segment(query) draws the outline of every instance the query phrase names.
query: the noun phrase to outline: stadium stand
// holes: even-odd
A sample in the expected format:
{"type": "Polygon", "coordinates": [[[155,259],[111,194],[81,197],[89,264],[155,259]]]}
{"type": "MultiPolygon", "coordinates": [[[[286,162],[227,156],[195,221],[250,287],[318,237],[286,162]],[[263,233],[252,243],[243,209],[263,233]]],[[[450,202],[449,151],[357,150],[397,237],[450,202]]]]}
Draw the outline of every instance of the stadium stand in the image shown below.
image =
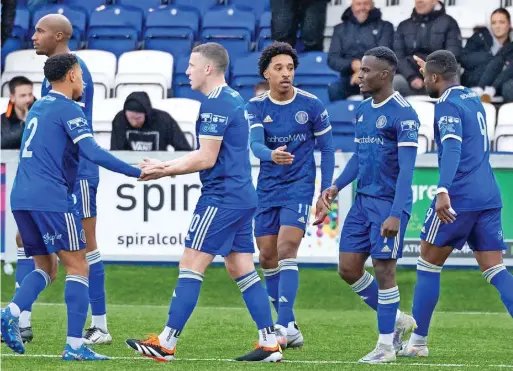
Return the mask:
{"type": "Polygon", "coordinates": [[[111,6],[101,7],[95,10],[91,15],[88,34],[88,48],[110,51],[119,57],[123,53],[136,49],[138,45],[138,41],[142,31],[143,19],[143,13],[139,9],[113,5],[111,6]]]}
{"type": "MultiPolygon", "coordinates": [[[[44,6],[30,14],[24,1],[18,2],[15,26],[10,38],[2,48],[2,97],[8,97],[7,83],[14,76],[23,74],[35,82],[35,96],[40,95],[40,84],[43,78],[42,69],[45,57],[38,57],[30,48],[33,27],[42,16],[51,13],[62,13],[72,20],[74,31],[71,45],[86,62],[92,74],[96,90],[95,98],[98,103],[113,96],[121,99],[134,90],[146,90],[155,102],[173,97],[203,100],[202,94],[191,90],[186,73],[190,51],[197,43],[211,41],[221,42],[229,50],[231,67],[226,73],[227,82],[241,93],[246,100],[252,96],[254,85],[260,81],[257,69],[258,52],[271,42],[271,22],[270,1],[230,0],[153,0],[143,2],[136,0],[58,0],[57,4],[44,6]]],[[[348,101],[330,103],[326,85],[339,76],[326,65],[326,53],[302,53],[295,80],[297,86],[317,96],[325,103],[336,122],[352,122],[345,117],[351,113],[347,107],[357,104],[361,96],[348,97],[348,101]]],[[[510,5],[499,0],[487,1],[458,0],[446,3],[447,12],[458,20],[464,38],[469,37],[475,26],[488,25],[491,12],[501,5],[510,5]],[[468,12],[469,6],[476,11],[468,12]]],[[[508,104],[499,109],[501,98],[497,97],[492,104],[485,104],[488,123],[488,134],[494,149],[511,149],[508,116],[513,117],[508,104]]],[[[419,153],[434,150],[432,122],[433,116],[433,100],[426,96],[409,96],[408,101],[418,110],[421,122],[419,153]]],[[[374,4],[382,10],[383,19],[391,21],[395,26],[410,16],[415,0],[388,1],[376,0],[374,4]]],[[[329,39],[344,10],[351,4],[350,0],[329,2],[325,32],[325,45],[329,46],[329,39]]],[[[346,150],[354,146],[343,138],[351,133],[344,127],[336,135],[342,149],[346,150]]]]}
{"type": "Polygon", "coordinates": [[[76,54],[84,60],[92,76],[95,87],[95,94],[94,96],[95,100],[102,100],[110,98],[111,91],[114,87],[114,83],[117,67],[117,59],[114,54],[106,51],[98,50],[79,50],[76,54]]]}
{"type": "Polygon", "coordinates": [[[162,98],[166,98],[172,85],[173,65],[173,56],[166,52],[150,50],[129,51],[121,55],[118,62],[118,71],[115,78],[114,95],[117,98],[124,98],[134,91],[146,91],[151,99],[162,98]]]}
{"type": "Polygon", "coordinates": [[[41,85],[44,79],[43,69],[44,67],[44,63],[48,57],[44,56],[38,56],[34,50],[21,50],[10,53],[6,58],[5,69],[1,80],[2,86],[2,96],[9,96],[8,82],[14,77],[21,75],[26,77],[34,83],[34,94],[36,97],[40,97],[41,85]]]}
{"type": "Polygon", "coordinates": [[[166,6],[158,9],[149,13],[146,20],[146,28],[143,35],[145,49],[154,50],[161,50],[172,54],[177,57],[189,54],[193,46],[194,42],[198,37],[200,18],[197,12],[192,9],[187,7],[171,6],[166,6]]]}

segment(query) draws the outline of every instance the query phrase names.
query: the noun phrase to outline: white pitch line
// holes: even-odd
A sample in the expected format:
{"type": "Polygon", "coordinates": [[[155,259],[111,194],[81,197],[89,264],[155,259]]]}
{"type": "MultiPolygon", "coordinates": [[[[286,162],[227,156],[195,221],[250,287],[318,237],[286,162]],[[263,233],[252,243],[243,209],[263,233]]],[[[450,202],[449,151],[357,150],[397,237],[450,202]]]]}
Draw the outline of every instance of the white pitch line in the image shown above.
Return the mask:
{"type": "MultiPolygon", "coordinates": [[[[134,304],[107,304],[107,307],[118,308],[151,308],[156,309],[160,308],[164,309],[168,309],[169,305],[134,304]]],[[[506,315],[509,313],[503,312],[484,312],[470,311],[466,312],[440,311],[435,311],[435,313],[462,315],[506,315]]],[[[243,307],[228,307],[206,306],[198,306],[197,308],[211,309],[222,310],[247,311],[247,308],[243,307]]],[[[38,306],[65,306],[65,303],[55,303],[37,302],[33,305],[38,306]]],[[[356,312],[360,313],[360,311],[354,310],[343,310],[344,313],[356,312]]],[[[303,309],[306,310],[318,310],[316,309],[303,309]]],[[[327,310],[332,311],[337,312],[337,310],[327,310]]]]}
{"type": "MultiPolygon", "coordinates": [[[[458,367],[475,368],[513,368],[513,365],[489,365],[467,364],[445,364],[423,363],[403,363],[393,362],[395,363],[377,364],[384,366],[396,366],[400,365],[404,366],[427,367],[435,367],[454,368],[458,367]]],[[[330,360],[283,360],[282,363],[303,364],[361,364],[358,362],[352,361],[330,360]]],[[[172,362],[238,362],[233,359],[211,358],[180,358],[172,362]]],[[[45,354],[27,355],[1,354],[0,357],[33,358],[61,358],[61,355],[49,355],[45,354]]],[[[113,360],[129,360],[150,361],[151,359],[143,357],[109,357],[113,360]]]]}

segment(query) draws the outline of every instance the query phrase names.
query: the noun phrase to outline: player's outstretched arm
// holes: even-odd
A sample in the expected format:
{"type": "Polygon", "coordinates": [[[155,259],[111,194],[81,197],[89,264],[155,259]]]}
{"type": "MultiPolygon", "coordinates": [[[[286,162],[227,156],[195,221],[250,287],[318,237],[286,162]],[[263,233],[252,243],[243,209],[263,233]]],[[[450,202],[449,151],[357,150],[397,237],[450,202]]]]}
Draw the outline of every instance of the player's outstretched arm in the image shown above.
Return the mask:
{"type": "Polygon", "coordinates": [[[321,135],[315,137],[321,153],[321,189],[325,189],[329,187],[332,183],[335,164],[335,159],[334,155],[335,151],[333,144],[332,135],[331,129],[321,135]]]}
{"type": "Polygon", "coordinates": [[[222,136],[218,139],[208,139],[200,137],[200,148],[185,155],[177,159],[167,162],[154,162],[152,163],[148,161],[146,165],[142,164],[143,172],[140,179],[144,181],[158,179],[167,176],[181,175],[205,170],[213,167],[217,160],[222,142],[222,136]]]}
{"type": "Polygon", "coordinates": [[[100,147],[92,136],[89,136],[82,139],[77,142],[79,146],[81,154],[84,157],[98,165],[114,172],[123,174],[130,177],[139,178],[141,175],[141,170],[124,162],[100,147]]]}

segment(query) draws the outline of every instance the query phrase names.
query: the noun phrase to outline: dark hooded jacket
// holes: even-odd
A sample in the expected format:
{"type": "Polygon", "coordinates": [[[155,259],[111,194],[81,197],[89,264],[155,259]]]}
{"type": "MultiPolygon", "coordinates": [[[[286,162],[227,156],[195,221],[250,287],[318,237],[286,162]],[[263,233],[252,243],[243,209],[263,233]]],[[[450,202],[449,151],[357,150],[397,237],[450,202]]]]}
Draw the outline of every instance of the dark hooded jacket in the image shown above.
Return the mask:
{"type": "Polygon", "coordinates": [[[462,66],[465,70],[462,79],[462,84],[470,87],[479,86],[484,87],[493,85],[496,89],[501,87],[503,81],[495,81],[506,66],[513,65],[513,42],[510,38],[494,57],[491,51],[493,44],[493,37],[490,31],[485,27],[476,28],[472,36],[467,42],[461,56],[461,62],[462,66]]]}
{"type": "Polygon", "coordinates": [[[462,48],[462,43],[461,32],[457,22],[450,16],[446,14],[444,5],[440,2],[440,7],[427,14],[419,15],[414,8],[410,18],[400,23],[394,37],[394,50],[399,60],[398,73],[402,75],[410,82],[417,77],[422,78],[417,65],[413,58],[414,54],[425,60],[428,54],[441,49],[450,50],[456,57],[459,60],[462,48]]]}
{"type": "Polygon", "coordinates": [[[16,9],[17,1],[15,0],[1,0],[2,7],[1,16],[1,45],[3,46],[4,44],[10,36],[15,24],[16,9]]]}
{"type": "Polygon", "coordinates": [[[343,23],[336,26],[333,34],[328,56],[328,64],[331,69],[338,71],[343,75],[348,75],[352,74],[351,64],[353,60],[361,60],[365,52],[370,49],[379,46],[384,46],[392,48],[394,30],[393,26],[390,22],[382,20],[382,15],[380,10],[375,8],[370,11],[367,19],[361,24],[354,15],[350,6],[344,12],[341,18],[343,23]]]}
{"type": "Polygon", "coordinates": [[[127,98],[125,102],[124,109],[117,114],[114,119],[112,124],[111,145],[111,150],[155,151],[166,151],[169,144],[177,151],[190,151],[192,149],[184,134],[175,120],[166,112],[152,108],[150,98],[146,92],[133,92],[127,98]],[[139,129],[134,128],[129,124],[125,112],[130,100],[136,100],[144,109],[146,114],[144,125],[139,129]]]}

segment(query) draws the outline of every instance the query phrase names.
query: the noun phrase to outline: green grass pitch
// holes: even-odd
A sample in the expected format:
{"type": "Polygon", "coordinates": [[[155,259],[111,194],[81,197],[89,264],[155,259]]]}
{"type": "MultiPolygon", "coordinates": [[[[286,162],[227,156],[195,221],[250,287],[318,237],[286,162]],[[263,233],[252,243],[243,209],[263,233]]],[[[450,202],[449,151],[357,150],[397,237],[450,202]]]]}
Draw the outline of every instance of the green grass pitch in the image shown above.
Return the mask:
{"type": "MultiPolygon", "coordinates": [[[[477,270],[445,270],[442,274],[442,292],[430,333],[430,357],[426,359],[400,359],[393,365],[358,365],[358,359],[372,350],[377,340],[376,316],[340,279],[333,268],[300,270],[300,285],[296,307],[297,319],[305,338],[303,349],[284,351],[284,361],[279,364],[244,364],[232,362],[233,358],[249,351],[257,337],[256,329],[244,305],[236,284],[230,280],[223,268],[211,267],[206,274],[198,306],[181,336],[177,350],[178,362],[160,363],[140,357],[123,343],[127,337],[141,337],[151,333],[159,333],[166,322],[169,301],[177,278],[177,269],[169,267],[108,265],[106,271],[109,330],[113,337],[113,344],[94,348],[99,352],[114,357],[112,361],[63,363],[59,358],[64,346],[66,331],[66,311],[63,302],[64,273],[61,269],[58,280],[41,295],[33,309],[32,320],[35,340],[26,346],[26,355],[14,357],[9,349],[1,345],[1,369],[26,371],[91,370],[184,370],[363,370],[382,367],[393,370],[513,370],[513,321],[505,310],[495,289],[485,281],[477,270]]],[[[399,269],[398,280],[401,293],[401,309],[410,312],[415,278],[415,270],[399,269]]],[[[1,274],[1,300],[4,306],[12,296],[15,277],[1,274]]]]}

